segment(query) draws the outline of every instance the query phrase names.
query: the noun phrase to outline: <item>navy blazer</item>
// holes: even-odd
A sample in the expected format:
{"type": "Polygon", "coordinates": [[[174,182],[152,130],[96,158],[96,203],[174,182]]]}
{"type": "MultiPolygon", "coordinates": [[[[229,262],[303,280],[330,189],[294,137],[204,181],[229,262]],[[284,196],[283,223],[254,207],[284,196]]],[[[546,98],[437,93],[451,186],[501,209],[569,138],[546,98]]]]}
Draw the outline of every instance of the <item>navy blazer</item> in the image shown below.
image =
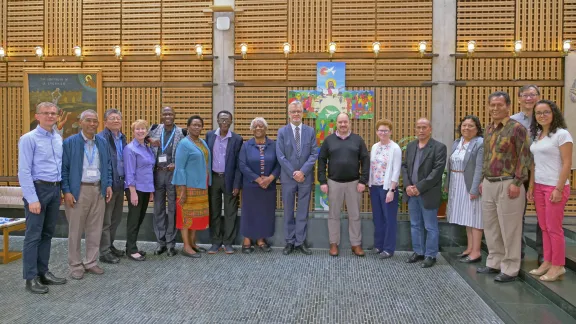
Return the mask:
{"type": "Polygon", "coordinates": [[[302,124],[300,125],[301,131],[301,154],[297,157],[296,143],[291,123],[279,129],[276,144],[276,152],[281,168],[281,183],[297,183],[293,178],[294,171],[302,171],[305,176],[304,184],[314,184],[314,167],[318,157],[318,149],[316,141],[315,131],[312,127],[302,124]]]}
{"type": "MultiPolygon", "coordinates": [[[[260,151],[256,143],[254,137],[244,143],[241,149],[239,157],[239,163],[240,169],[243,175],[243,187],[251,187],[258,186],[255,181],[256,179],[260,177],[260,151]]],[[[264,176],[274,175],[276,179],[269,185],[274,186],[280,174],[281,167],[276,158],[276,146],[274,141],[266,137],[265,149],[264,150],[265,159],[264,176]]]]}
{"type": "MultiPolygon", "coordinates": [[[[228,141],[226,152],[225,169],[225,192],[228,194],[232,194],[233,189],[242,189],[242,174],[239,168],[238,158],[243,142],[243,138],[239,135],[231,131],[231,136],[228,141]]],[[[214,160],[213,148],[216,137],[216,131],[213,130],[206,133],[206,141],[207,145],[214,160]]],[[[209,165],[210,169],[212,169],[212,165],[209,165]]]]}
{"type": "MultiPolygon", "coordinates": [[[[112,188],[113,192],[124,191],[124,179],[119,176],[118,169],[118,163],[116,163],[118,159],[116,147],[113,135],[111,131],[107,128],[97,134],[105,139],[108,143],[108,150],[111,162],[112,176],[112,188]]],[[[126,136],[121,133],[122,150],[127,144],[126,136]]]]}
{"type": "MultiPolygon", "coordinates": [[[[71,193],[77,201],[79,198],[83,167],[84,155],[84,147],[85,141],[80,132],[67,138],[63,143],[62,174],[62,183],[61,185],[63,193],[71,193]]],[[[105,139],[99,135],[95,135],[94,140],[99,154],[101,179],[100,180],[101,194],[105,198],[107,187],[111,187],[112,181],[112,168],[108,149],[108,145],[105,139]]]]}

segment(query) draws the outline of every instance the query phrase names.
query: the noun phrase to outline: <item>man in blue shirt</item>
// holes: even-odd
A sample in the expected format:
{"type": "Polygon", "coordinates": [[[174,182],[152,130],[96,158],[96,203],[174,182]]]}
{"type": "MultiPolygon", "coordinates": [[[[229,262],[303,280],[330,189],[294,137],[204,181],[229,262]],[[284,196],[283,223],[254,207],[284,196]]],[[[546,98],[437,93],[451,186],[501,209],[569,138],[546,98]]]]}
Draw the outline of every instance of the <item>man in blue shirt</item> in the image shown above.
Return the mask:
{"type": "Polygon", "coordinates": [[[35,129],[23,135],[20,139],[18,144],[19,152],[18,177],[23,192],[25,209],[26,227],[23,251],[23,277],[26,281],[26,289],[32,293],[43,294],[49,291],[47,285],[58,285],[66,283],[66,279],[54,276],[48,269],[52,237],[54,233],[59,212],[60,200],[60,189],[62,158],[62,137],[52,129],[58,118],[58,108],[55,104],[48,102],[43,102],[37,105],[35,117],[39,124],[35,129]]]}

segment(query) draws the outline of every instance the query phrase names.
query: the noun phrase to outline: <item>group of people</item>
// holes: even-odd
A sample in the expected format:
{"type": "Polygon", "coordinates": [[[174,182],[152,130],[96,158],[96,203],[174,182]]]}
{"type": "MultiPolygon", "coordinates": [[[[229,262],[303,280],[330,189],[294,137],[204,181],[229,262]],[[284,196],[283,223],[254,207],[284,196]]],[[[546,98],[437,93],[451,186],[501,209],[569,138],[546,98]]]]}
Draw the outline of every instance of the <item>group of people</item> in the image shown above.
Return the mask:
{"type": "Polygon", "coordinates": [[[81,132],[64,140],[53,128],[59,112],[55,103],[43,102],[36,107],[37,128],[22,136],[19,142],[19,180],[23,191],[27,224],[23,252],[23,270],[27,291],[46,294],[49,285],[66,283],[66,279],[54,276],[48,269],[51,241],[59,211],[62,191],[69,226],[68,259],[70,278],[81,280],[86,272],[104,274],[97,261],[116,264],[125,255],[134,261],[146,261],[146,253],[137,247],[138,234],[150,200],[154,202],[153,228],[158,242],[154,254],[176,255],[175,242],[178,229],[184,244],[180,254],[197,259],[204,253],[236,253],[232,245],[239,231],[243,239],[240,251],[249,255],[256,249],[271,252],[268,239],[275,234],[276,184],[280,178],[284,217],[285,256],[297,251],[307,255],[313,254],[305,243],[311,194],[315,183],[314,165],[318,162],[318,181],[329,202],[328,230],[331,256],[339,256],[341,210],[346,202],[351,249],[356,256],[363,256],[360,212],[361,194],[369,187],[374,225],[374,251],[383,259],[391,258],[395,252],[399,192],[409,208],[413,253],[406,261],[427,268],[435,264],[439,246],[437,211],[441,203],[443,190],[449,193],[448,222],[465,226],[469,245],[460,255],[463,263],[481,262],[480,245],[483,228],[489,251],[486,267],[477,269],[481,273],[498,273],[494,280],[503,282],[514,281],[519,269],[522,246],[522,222],[527,200],[535,200],[543,246],[543,259],[540,267],[530,272],[544,280],[555,280],[564,273],[564,241],[562,229],[563,210],[570,193],[568,178],[570,172],[572,141],[560,111],[554,102],[539,99],[540,91],[535,85],[520,89],[521,113],[510,117],[510,96],[504,92],[495,92],[487,98],[492,123],[484,130],[477,116],[466,116],[460,124],[460,137],[454,142],[449,156],[446,146],[432,138],[432,127],[429,119],[421,118],[416,123],[416,139],[408,144],[404,159],[400,146],[392,140],[392,123],[388,120],[377,120],[375,130],[379,140],[369,152],[362,137],[352,132],[349,114],[341,113],[337,116],[337,128],[318,149],[314,129],[302,123],[303,107],[297,100],[288,105],[289,124],[279,129],[276,142],[267,136],[268,122],[259,116],[249,124],[254,136],[247,141],[229,129],[234,120],[231,112],[223,110],[217,114],[218,129],[209,131],[203,139],[204,119],[197,115],[189,116],[185,130],[175,125],[175,111],[168,106],[161,109],[161,124],[150,125],[142,119],[131,124],[133,139],[130,143],[121,131],[122,113],[114,108],[104,113],[104,130],[96,134],[100,122],[96,111],[86,109],[80,116],[81,132]],[[125,250],[113,245],[122,215],[124,195],[128,201],[125,250]],[[206,250],[196,244],[196,231],[210,229],[211,247],[206,250]],[[83,260],[80,249],[81,235],[85,235],[86,253],[83,260]],[[240,191],[242,214],[237,223],[240,191]],[[446,185],[442,186],[443,174],[447,166],[446,185]],[[400,173],[404,180],[400,189],[400,173]]]}

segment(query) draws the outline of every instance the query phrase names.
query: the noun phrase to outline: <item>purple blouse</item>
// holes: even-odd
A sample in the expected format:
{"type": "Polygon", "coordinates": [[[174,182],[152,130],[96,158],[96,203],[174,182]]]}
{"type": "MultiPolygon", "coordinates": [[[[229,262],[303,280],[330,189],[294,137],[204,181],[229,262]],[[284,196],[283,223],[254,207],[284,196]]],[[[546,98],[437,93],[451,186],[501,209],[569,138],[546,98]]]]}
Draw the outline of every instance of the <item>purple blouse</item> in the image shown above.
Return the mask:
{"type": "Polygon", "coordinates": [[[125,188],[128,188],[134,185],[137,191],[146,192],[155,192],[153,176],[153,170],[155,163],[155,158],[153,152],[148,146],[141,144],[135,139],[124,148],[123,155],[125,175],[125,188]]]}

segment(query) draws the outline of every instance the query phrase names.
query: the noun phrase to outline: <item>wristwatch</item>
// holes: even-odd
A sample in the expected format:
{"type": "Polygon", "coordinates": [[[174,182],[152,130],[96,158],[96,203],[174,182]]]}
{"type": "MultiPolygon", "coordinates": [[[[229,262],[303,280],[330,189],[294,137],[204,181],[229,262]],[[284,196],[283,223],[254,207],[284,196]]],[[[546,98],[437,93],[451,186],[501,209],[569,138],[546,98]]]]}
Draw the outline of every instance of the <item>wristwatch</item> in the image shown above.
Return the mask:
{"type": "Polygon", "coordinates": [[[391,192],[396,192],[396,191],[395,187],[394,189],[390,189],[391,192]]]}

